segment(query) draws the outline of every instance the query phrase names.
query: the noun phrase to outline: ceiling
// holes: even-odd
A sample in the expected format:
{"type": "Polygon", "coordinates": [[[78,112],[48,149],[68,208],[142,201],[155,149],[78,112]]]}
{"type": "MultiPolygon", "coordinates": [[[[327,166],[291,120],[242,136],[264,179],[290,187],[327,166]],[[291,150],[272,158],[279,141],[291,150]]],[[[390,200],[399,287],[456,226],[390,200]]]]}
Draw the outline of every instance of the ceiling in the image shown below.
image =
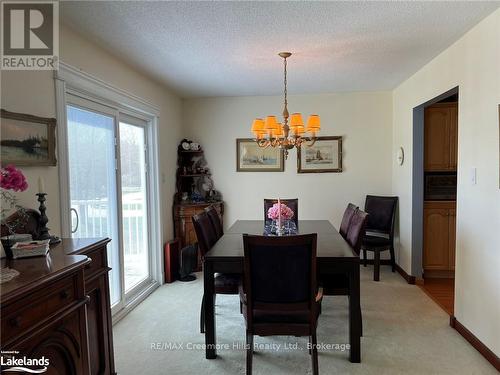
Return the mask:
{"type": "Polygon", "coordinates": [[[288,63],[289,94],[301,94],[352,91],[390,90],[394,88],[455,41],[468,30],[500,6],[499,2],[298,2],[172,2],[73,1],[60,3],[63,22],[155,79],[165,84],[183,97],[235,96],[248,95],[273,95],[282,93],[282,61],[277,55],[281,50],[294,52],[288,63]]]}

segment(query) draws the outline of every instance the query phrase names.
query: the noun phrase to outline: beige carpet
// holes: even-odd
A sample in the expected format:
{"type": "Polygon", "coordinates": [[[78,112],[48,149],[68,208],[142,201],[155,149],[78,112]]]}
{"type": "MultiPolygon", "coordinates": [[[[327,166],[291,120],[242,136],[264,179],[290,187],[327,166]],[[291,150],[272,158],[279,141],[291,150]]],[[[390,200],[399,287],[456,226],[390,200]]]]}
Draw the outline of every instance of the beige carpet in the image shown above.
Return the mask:
{"type": "MultiPolygon", "coordinates": [[[[347,297],[325,297],[318,327],[318,343],[330,344],[332,348],[319,351],[319,371],[323,374],[497,374],[496,370],[449,325],[449,316],[417,287],[408,284],[396,273],[392,273],[386,265],[381,272],[381,282],[372,282],[373,267],[362,268],[361,299],[364,323],[364,336],[361,341],[362,361],[359,365],[348,362],[348,353],[340,349],[348,342],[347,321],[347,297]]],[[[216,307],[216,319],[218,344],[227,344],[231,349],[218,351],[218,359],[206,361],[204,350],[195,347],[204,344],[204,336],[199,333],[199,314],[203,283],[199,273],[198,280],[188,283],[177,282],[162,286],[114,327],[115,362],[119,375],[154,374],[245,374],[245,352],[242,346],[245,335],[243,319],[239,312],[237,296],[217,296],[216,307]]],[[[306,347],[308,338],[283,337],[261,338],[256,336],[256,343],[262,344],[262,348],[254,354],[253,374],[311,374],[311,361],[306,347]]]]}

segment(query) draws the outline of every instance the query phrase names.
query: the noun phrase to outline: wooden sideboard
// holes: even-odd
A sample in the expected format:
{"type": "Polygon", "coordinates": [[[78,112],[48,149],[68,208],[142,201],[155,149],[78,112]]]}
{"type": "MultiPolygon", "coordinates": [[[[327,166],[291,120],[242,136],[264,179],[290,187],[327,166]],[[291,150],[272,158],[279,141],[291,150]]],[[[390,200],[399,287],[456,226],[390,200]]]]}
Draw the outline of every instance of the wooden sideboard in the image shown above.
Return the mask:
{"type": "MultiPolygon", "coordinates": [[[[207,207],[213,205],[217,210],[222,222],[224,210],[224,206],[223,202],[216,202],[214,203],[184,204],[175,204],[173,207],[173,213],[175,237],[179,239],[180,243],[180,248],[197,243],[197,237],[192,222],[192,216],[201,213],[207,207]]],[[[198,265],[198,269],[201,269],[201,261],[199,258],[198,265]]]]}
{"type": "Polygon", "coordinates": [[[8,266],[19,271],[20,275],[8,282],[1,285],[0,297],[2,308],[1,325],[2,329],[1,334],[2,350],[15,350],[32,358],[47,357],[51,363],[46,374],[115,374],[114,363],[109,288],[107,254],[106,246],[110,239],[65,239],[51,249],[48,256],[13,260],[2,259],[2,267],[8,266]]]}

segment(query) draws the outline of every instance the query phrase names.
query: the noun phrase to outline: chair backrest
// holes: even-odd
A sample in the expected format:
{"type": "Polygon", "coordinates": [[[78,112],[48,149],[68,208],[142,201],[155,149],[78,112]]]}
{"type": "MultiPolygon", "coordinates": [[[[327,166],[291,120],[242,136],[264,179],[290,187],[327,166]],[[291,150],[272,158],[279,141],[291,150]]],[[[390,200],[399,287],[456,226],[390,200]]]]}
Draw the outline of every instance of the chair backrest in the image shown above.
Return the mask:
{"type": "Polygon", "coordinates": [[[202,257],[206,254],[217,241],[218,239],[216,235],[212,224],[209,217],[205,211],[201,213],[193,216],[192,219],[193,224],[197,238],[200,251],[202,257]]]}
{"type": "Polygon", "coordinates": [[[247,319],[251,319],[253,308],[260,311],[271,310],[292,310],[296,307],[311,309],[314,303],[317,290],[316,271],[316,253],[317,233],[304,235],[275,237],[267,236],[258,236],[243,234],[244,250],[244,287],[247,297],[247,308],[249,313],[247,319]]]}
{"type": "Polygon", "coordinates": [[[351,219],[358,208],[357,206],[351,203],[350,202],[344,212],[342,220],[340,227],[339,232],[345,240],[347,233],[348,232],[351,219]]]}
{"type": "MultiPolygon", "coordinates": [[[[298,199],[280,199],[281,203],[282,203],[289,207],[294,213],[294,215],[292,219],[295,223],[298,228],[298,199]]],[[[264,199],[264,220],[265,222],[269,220],[268,216],[268,210],[276,203],[278,203],[278,199],[264,199]]]]}
{"type": "Polygon", "coordinates": [[[366,224],[369,217],[369,214],[361,210],[357,209],[351,219],[349,229],[346,236],[346,240],[356,253],[359,254],[364,236],[366,231],[366,224]]]}
{"type": "Polygon", "coordinates": [[[398,199],[398,197],[378,196],[367,195],[365,205],[365,210],[369,215],[366,229],[370,231],[375,231],[388,234],[392,240],[394,233],[394,229],[396,210],[398,199]]]}
{"type": "Polygon", "coordinates": [[[223,233],[223,226],[219,215],[216,208],[212,205],[211,205],[206,208],[205,207],[205,211],[209,217],[217,237],[218,238],[222,237],[223,233]]]}

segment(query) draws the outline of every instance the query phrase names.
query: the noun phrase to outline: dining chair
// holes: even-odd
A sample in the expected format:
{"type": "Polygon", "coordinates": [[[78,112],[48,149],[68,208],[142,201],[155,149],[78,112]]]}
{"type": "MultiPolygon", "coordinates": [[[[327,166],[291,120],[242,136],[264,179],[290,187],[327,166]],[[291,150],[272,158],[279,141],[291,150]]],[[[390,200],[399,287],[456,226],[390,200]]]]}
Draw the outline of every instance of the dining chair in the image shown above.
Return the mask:
{"type": "MultiPolygon", "coordinates": [[[[205,211],[201,213],[193,216],[192,220],[198,242],[198,246],[202,260],[203,260],[205,255],[212,247],[216,243],[218,239],[212,224],[208,215],[205,211]]],[[[238,287],[241,281],[240,275],[236,274],[217,273],[215,276],[214,288],[215,286],[215,294],[238,294],[238,287]]],[[[205,298],[203,295],[200,316],[200,332],[204,334],[205,298]]]]}
{"type": "MultiPolygon", "coordinates": [[[[362,210],[356,209],[351,218],[349,228],[347,233],[345,239],[349,244],[356,254],[359,254],[363,238],[364,237],[368,214],[362,210]]],[[[323,295],[349,295],[349,280],[347,275],[341,274],[334,275],[322,276],[319,277],[319,284],[323,290],[323,295]]],[[[361,325],[360,330],[362,336],[362,322],[361,305],[358,312],[359,316],[359,321],[361,325]]]]}
{"type": "Polygon", "coordinates": [[[374,251],[374,281],[379,281],[380,277],[380,251],[390,250],[392,272],[395,272],[394,236],[394,232],[396,211],[398,201],[398,197],[380,196],[367,195],[365,203],[365,210],[369,215],[366,227],[367,232],[362,244],[364,263],[365,268],[367,264],[367,251],[374,251]]]}
{"type": "Polygon", "coordinates": [[[212,205],[210,205],[204,209],[207,214],[208,215],[211,222],[214,230],[218,239],[219,238],[224,234],[222,222],[216,208],[212,205]]]}
{"type": "Polygon", "coordinates": [[[240,300],[243,305],[243,313],[246,325],[246,375],[252,374],[253,342],[254,335],[265,336],[285,335],[290,336],[309,336],[313,375],[318,374],[317,339],[316,330],[322,295],[317,287],[316,270],[316,255],[317,233],[304,235],[276,237],[247,235],[243,233],[244,255],[244,278],[243,283],[240,287],[240,300]]]}
{"type": "MultiPolygon", "coordinates": [[[[281,203],[282,203],[289,207],[294,213],[294,215],[292,219],[297,227],[298,227],[298,199],[280,199],[281,203]]],[[[278,203],[278,199],[264,199],[264,222],[268,221],[269,219],[267,215],[268,215],[268,211],[274,204],[278,203]]]]}
{"type": "Polygon", "coordinates": [[[357,206],[350,202],[344,212],[342,220],[340,227],[339,232],[344,239],[346,238],[349,228],[350,222],[355,212],[358,208],[357,206]]]}

